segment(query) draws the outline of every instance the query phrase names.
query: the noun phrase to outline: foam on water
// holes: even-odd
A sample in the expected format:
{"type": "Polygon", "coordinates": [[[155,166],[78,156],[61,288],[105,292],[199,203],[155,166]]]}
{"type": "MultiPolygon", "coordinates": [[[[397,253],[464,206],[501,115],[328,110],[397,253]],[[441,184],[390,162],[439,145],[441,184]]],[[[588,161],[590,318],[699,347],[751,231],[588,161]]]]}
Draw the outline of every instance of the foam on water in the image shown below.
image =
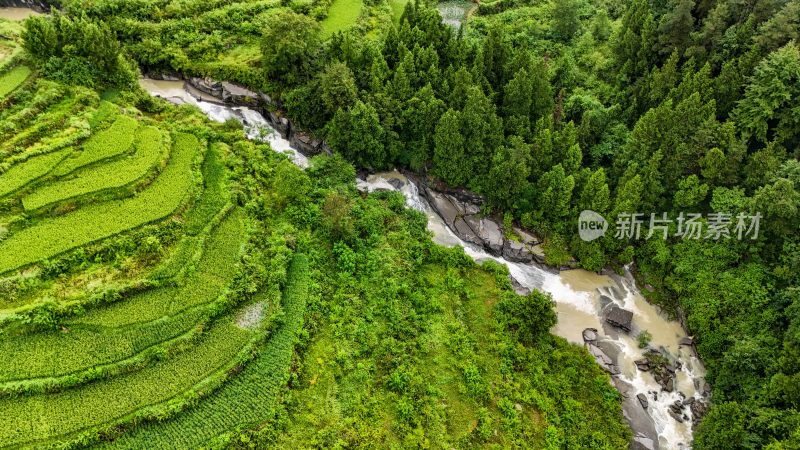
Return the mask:
{"type": "Polygon", "coordinates": [[[269,125],[268,121],[257,111],[246,107],[231,107],[208,101],[198,99],[187,90],[183,81],[168,81],[145,79],[140,79],[139,84],[152,95],[164,98],[169,100],[178,99],[184,103],[196,106],[213,121],[223,123],[231,119],[239,121],[242,125],[248,139],[268,142],[274,151],[286,154],[294,164],[302,168],[307,168],[309,164],[308,158],[292,147],[289,141],[283,137],[269,125]]]}

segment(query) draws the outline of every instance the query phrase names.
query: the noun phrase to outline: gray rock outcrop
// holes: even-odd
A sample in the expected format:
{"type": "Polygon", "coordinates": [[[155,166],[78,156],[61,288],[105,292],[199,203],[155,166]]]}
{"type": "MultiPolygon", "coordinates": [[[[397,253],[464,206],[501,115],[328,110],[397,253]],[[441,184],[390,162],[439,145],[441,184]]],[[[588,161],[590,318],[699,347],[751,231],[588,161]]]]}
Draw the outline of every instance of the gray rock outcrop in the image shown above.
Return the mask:
{"type": "Polygon", "coordinates": [[[510,261],[515,262],[529,263],[533,262],[544,263],[543,256],[537,246],[541,243],[535,236],[514,228],[515,239],[506,238],[502,225],[496,219],[481,215],[482,199],[474,194],[461,191],[440,192],[431,188],[424,182],[420,182],[421,192],[431,206],[443,219],[450,229],[464,241],[480,246],[492,255],[501,256],[510,261]]]}
{"type": "Polygon", "coordinates": [[[631,326],[633,315],[632,311],[626,310],[615,305],[610,305],[605,318],[607,322],[614,326],[629,332],[631,331],[631,326]]]}

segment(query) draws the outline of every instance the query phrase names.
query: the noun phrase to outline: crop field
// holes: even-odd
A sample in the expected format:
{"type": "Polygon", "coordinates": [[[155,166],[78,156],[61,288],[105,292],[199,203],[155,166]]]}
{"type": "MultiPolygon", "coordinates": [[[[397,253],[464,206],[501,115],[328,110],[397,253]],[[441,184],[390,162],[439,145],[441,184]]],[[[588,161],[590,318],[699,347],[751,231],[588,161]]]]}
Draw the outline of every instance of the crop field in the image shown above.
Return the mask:
{"type": "Polygon", "coordinates": [[[141,428],[109,445],[99,446],[103,448],[126,449],[148,449],[197,448],[218,436],[231,432],[241,427],[254,425],[268,417],[275,408],[276,397],[281,387],[287,382],[295,340],[302,325],[309,280],[308,260],[304,255],[295,255],[288,271],[288,282],[281,302],[285,313],[282,324],[256,358],[237,377],[203,400],[194,408],[169,422],[153,424],[141,428]]]}
{"type": "MultiPolygon", "coordinates": [[[[45,79],[27,67],[16,65],[0,75],[3,96],[0,116],[0,336],[0,447],[33,447],[94,442],[118,427],[177,415],[175,423],[196,422],[193,417],[213,405],[218,424],[202,433],[181,427],[184,442],[214,437],[265,416],[287,378],[295,337],[302,322],[306,269],[298,258],[282,301],[278,281],[265,290],[265,278],[244,262],[251,247],[252,220],[247,210],[232,200],[229,164],[232,145],[245,136],[216,134],[212,125],[197,111],[169,109],[166,117],[139,110],[126,100],[102,100],[98,92],[45,79]],[[271,317],[254,316],[243,326],[239,316],[257,306],[259,311],[283,310],[283,321],[271,331],[271,317]],[[211,394],[195,413],[177,414],[185,408],[191,411],[198,397],[211,394]],[[249,406],[233,415],[239,402],[249,406]],[[212,136],[229,136],[217,142],[212,136]],[[253,392],[238,389],[247,384],[253,392]]],[[[146,441],[131,435],[136,446],[147,447],[146,441]]],[[[285,275],[287,259],[274,267],[285,275]]],[[[272,8],[271,2],[247,8],[272,8]]]]}
{"type": "Polygon", "coordinates": [[[133,155],[110,163],[88,168],[77,174],[72,178],[55,181],[35,190],[21,200],[26,210],[33,210],[43,206],[74,197],[107,189],[120,188],[131,184],[142,178],[158,166],[164,152],[163,136],[156,127],[140,127],[134,134],[135,138],[133,155]]]}

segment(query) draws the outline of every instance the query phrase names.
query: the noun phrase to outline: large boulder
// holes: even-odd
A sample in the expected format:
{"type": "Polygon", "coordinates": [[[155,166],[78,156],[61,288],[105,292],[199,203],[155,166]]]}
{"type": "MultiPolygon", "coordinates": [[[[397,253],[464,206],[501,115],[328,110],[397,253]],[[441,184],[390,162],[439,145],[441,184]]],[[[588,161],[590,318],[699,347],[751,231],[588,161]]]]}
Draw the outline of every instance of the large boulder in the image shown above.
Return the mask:
{"type": "Polygon", "coordinates": [[[641,405],[643,409],[647,410],[648,406],[649,406],[649,402],[646,395],[643,393],[638,393],[637,395],[637,399],[641,405]]]}
{"type": "Polygon", "coordinates": [[[285,137],[290,133],[291,127],[290,121],[286,117],[282,116],[278,110],[269,110],[266,116],[267,120],[269,121],[271,126],[283,136],[285,137]]]}
{"type": "Polygon", "coordinates": [[[223,95],[223,87],[221,82],[209,78],[191,77],[186,81],[193,87],[199,91],[217,98],[222,99],[223,95]]]}
{"type": "Polygon", "coordinates": [[[658,447],[653,439],[649,437],[642,435],[637,435],[633,437],[628,450],[656,450],[658,447]]]}
{"type": "Polygon", "coordinates": [[[483,246],[485,241],[476,233],[474,229],[463,217],[459,216],[454,219],[453,230],[462,240],[478,245],[483,246]]]}
{"type": "Polygon", "coordinates": [[[481,225],[480,235],[485,242],[485,247],[493,254],[497,256],[502,254],[505,239],[500,226],[497,222],[488,218],[484,218],[480,221],[481,225]]]}
{"type": "MultiPolygon", "coordinates": [[[[477,214],[466,214],[463,219],[479,240],[475,243],[484,247],[487,251],[496,256],[500,256],[503,250],[504,238],[501,228],[495,221],[489,218],[482,218],[477,214]]],[[[467,212],[468,207],[451,197],[451,201],[458,202],[461,209],[467,212]]]]}
{"type": "Polygon", "coordinates": [[[631,332],[631,328],[633,313],[631,311],[621,308],[616,305],[610,305],[610,306],[606,315],[606,320],[609,324],[622,329],[627,332],[631,332]]]}
{"type": "MultiPolygon", "coordinates": [[[[151,72],[145,74],[145,77],[151,79],[155,80],[172,81],[179,81],[182,79],[179,74],[164,72],[151,72]]],[[[0,0],[0,4],[3,2],[0,0]]]]}
{"type": "Polygon", "coordinates": [[[221,82],[222,94],[222,100],[226,103],[235,105],[250,106],[257,106],[260,99],[258,93],[255,92],[241,86],[228,82],[221,82]]]}
{"type": "Polygon", "coordinates": [[[598,330],[594,328],[585,328],[582,333],[582,337],[585,343],[590,344],[595,343],[599,338],[598,334],[598,330]]]}
{"type": "Polygon", "coordinates": [[[290,140],[290,145],[305,155],[311,155],[318,154],[321,141],[307,133],[298,131],[294,131],[291,135],[290,140]]]}
{"type": "Polygon", "coordinates": [[[597,346],[593,344],[588,344],[587,347],[590,353],[594,357],[596,362],[605,370],[612,375],[616,375],[620,373],[620,370],[615,363],[614,359],[605,353],[602,349],[597,346]]]}
{"type": "Polygon", "coordinates": [[[530,294],[531,290],[518,282],[514,277],[509,274],[508,278],[515,292],[519,295],[526,296],[530,294]]]}
{"type": "Polygon", "coordinates": [[[442,218],[449,228],[455,229],[455,219],[458,217],[463,215],[463,211],[459,210],[448,198],[446,195],[442,194],[426,189],[425,192],[431,206],[442,218]]]}

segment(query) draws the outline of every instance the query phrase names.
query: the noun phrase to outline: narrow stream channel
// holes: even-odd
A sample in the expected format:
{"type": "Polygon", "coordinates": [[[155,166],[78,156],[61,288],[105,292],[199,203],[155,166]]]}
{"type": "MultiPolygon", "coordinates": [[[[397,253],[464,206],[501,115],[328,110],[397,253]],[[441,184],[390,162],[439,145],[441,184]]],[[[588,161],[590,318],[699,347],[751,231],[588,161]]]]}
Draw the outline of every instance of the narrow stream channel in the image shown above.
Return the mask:
{"type": "MultiPolygon", "coordinates": [[[[460,239],[420,194],[414,182],[397,172],[384,172],[357,180],[358,188],[363,191],[388,190],[399,191],[405,196],[407,205],[428,215],[428,227],[436,243],[446,246],[461,246],[467,254],[477,261],[494,260],[508,267],[511,275],[521,286],[550,293],[555,301],[558,321],[551,332],[579,345],[584,345],[586,329],[597,329],[595,345],[589,346],[590,350],[597,349],[618,368],[619,373],[611,378],[624,397],[623,411],[635,434],[638,448],[689,449],[692,438],[692,411],[687,404],[704,398],[704,368],[691,346],[681,345],[686,336],[679,323],[668,319],[644,299],[628,270],[623,277],[615,274],[598,274],[581,270],[554,272],[534,264],[516,263],[491,255],[481,248],[460,239]],[[636,338],[640,330],[646,330],[653,335],[649,346],[666,355],[674,372],[674,388],[671,392],[664,390],[651,373],[638,370],[634,361],[642,359],[645,350],[639,348],[636,338]],[[606,323],[604,313],[612,304],[633,312],[632,329],[628,334],[606,323]],[[676,409],[676,402],[684,406],[676,409]]],[[[242,123],[248,138],[269,142],[273,150],[286,153],[295,164],[302,168],[308,167],[308,159],[292,147],[287,140],[269,126],[268,122],[257,111],[244,107],[230,107],[204,100],[203,94],[186,87],[183,81],[162,81],[143,79],[139,84],[152,95],[168,99],[174,103],[186,103],[198,106],[210,119],[221,122],[234,118],[242,123]]]]}

